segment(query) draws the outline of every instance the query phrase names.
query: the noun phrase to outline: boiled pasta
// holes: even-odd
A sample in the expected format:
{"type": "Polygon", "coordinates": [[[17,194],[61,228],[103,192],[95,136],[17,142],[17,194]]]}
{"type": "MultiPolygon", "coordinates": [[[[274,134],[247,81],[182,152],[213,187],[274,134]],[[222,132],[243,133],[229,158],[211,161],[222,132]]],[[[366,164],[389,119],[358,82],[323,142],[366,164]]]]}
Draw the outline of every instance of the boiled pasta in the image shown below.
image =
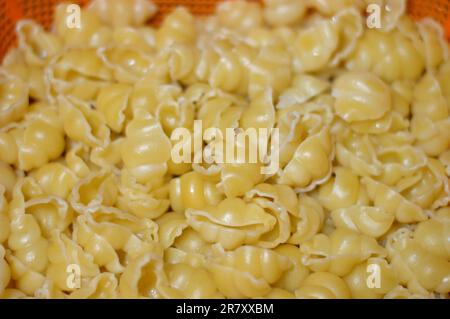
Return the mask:
{"type": "Polygon", "coordinates": [[[383,299],[450,297],[450,49],[440,25],[430,19],[415,22],[405,14],[406,0],[303,0],[221,1],[210,16],[196,17],[184,7],[176,7],[158,24],[147,23],[157,15],[157,6],[149,0],[93,0],[80,10],[80,26],[73,27],[68,4],[56,5],[53,26],[48,29],[31,20],[21,20],[16,25],[17,45],[6,54],[0,67],[0,298],[104,299],[109,298],[268,298],[364,298],[383,299]],[[369,27],[367,12],[369,4],[381,7],[380,27],[369,27]]]}

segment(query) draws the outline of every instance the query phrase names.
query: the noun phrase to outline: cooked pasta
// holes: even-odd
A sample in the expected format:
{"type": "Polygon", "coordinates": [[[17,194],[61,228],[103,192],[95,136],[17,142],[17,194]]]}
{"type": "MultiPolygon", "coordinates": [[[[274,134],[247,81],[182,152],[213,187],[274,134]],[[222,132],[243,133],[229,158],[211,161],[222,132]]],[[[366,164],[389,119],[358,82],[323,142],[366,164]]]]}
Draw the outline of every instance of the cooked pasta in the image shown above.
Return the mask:
{"type": "Polygon", "coordinates": [[[48,28],[28,19],[16,22],[17,46],[7,52],[0,66],[0,299],[25,298],[65,299],[156,298],[265,298],[269,299],[318,298],[359,299],[450,298],[450,49],[441,26],[430,19],[416,21],[406,15],[407,0],[302,0],[220,1],[211,15],[199,17],[180,5],[162,17],[152,0],[92,0],[80,9],[78,18],[68,3],[56,5],[53,24],[48,28]],[[373,26],[369,5],[380,6],[380,26],[373,26]]]}

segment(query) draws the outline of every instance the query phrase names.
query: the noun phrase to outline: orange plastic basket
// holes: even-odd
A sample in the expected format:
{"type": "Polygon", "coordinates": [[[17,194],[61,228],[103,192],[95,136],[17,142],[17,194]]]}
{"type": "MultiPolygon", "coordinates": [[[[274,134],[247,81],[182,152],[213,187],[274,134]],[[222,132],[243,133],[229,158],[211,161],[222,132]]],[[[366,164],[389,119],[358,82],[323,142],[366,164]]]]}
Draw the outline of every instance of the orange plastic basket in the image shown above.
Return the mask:
{"type": "MultiPolygon", "coordinates": [[[[60,0],[0,0],[0,40],[0,59],[4,56],[8,49],[15,44],[15,24],[19,19],[28,18],[34,19],[47,28],[51,25],[54,7],[57,3],[64,2],[76,3],[82,5],[86,4],[89,0],[72,0],[68,1],[60,0]]],[[[431,17],[440,22],[445,28],[447,37],[450,39],[450,0],[408,0],[408,12],[413,18],[418,19],[426,17],[431,17]]],[[[165,15],[175,7],[181,5],[188,7],[191,12],[197,15],[204,15],[212,13],[217,3],[224,0],[153,0],[159,7],[158,15],[151,22],[157,25],[165,15]]],[[[262,0],[249,0],[260,2],[262,0]]]]}

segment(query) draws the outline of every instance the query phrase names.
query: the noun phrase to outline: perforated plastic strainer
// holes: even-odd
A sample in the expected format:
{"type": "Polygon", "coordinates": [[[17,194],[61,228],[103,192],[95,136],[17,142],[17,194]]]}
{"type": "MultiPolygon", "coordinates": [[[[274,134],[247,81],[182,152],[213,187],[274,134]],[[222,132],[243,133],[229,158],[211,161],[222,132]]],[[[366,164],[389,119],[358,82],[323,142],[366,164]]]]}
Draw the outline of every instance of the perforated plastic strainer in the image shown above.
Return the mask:
{"type": "MultiPolygon", "coordinates": [[[[72,0],[68,1],[58,0],[0,0],[0,60],[9,48],[15,44],[15,34],[14,30],[16,21],[25,18],[30,18],[35,20],[46,27],[51,25],[54,7],[57,3],[64,2],[76,3],[82,5],[86,4],[89,0],[72,0]]],[[[450,40],[450,0],[408,0],[408,11],[411,16],[417,19],[425,17],[432,17],[438,21],[445,27],[447,36],[450,40]]],[[[222,0],[153,0],[159,7],[158,15],[152,21],[152,23],[159,23],[163,17],[175,7],[181,5],[188,7],[195,15],[205,15],[213,12],[216,4],[222,0]]]]}

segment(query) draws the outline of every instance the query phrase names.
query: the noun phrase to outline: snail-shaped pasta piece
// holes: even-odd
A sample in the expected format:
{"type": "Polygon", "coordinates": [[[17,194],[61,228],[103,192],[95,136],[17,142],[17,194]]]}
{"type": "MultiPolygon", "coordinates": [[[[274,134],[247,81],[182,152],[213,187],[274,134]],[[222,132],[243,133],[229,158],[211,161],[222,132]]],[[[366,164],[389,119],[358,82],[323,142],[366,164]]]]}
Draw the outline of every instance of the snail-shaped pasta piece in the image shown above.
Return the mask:
{"type": "Polygon", "coordinates": [[[170,158],[171,154],[171,145],[170,141],[163,131],[160,125],[153,116],[146,112],[138,112],[133,120],[129,124],[126,129],[126,137],[122,145],[121,153],[125,168],[128,169],[138,182],[143,183],[150,181],[153,179],[163,177],[167,170],[167,162],[170,158]]]}
{"type": "Polygon", "coordinates": [[[99,57],[108,68],[112,71],[114,78],[118,81],[128,83],[133,83],[149,73],[151,65],[151,57],[143,52],[134,48],[125,47],[116,45],[116,46],[101,47],[96,51],[99,57]]]}
{"type": "Polygon", "coordinates": [[[363,72],[350,72],[342,75],[336,79],[333,85],[333,95],[336,99],[334,106],[336,114],[348,122],[379,119],[391,109],[391,95],[390,88],[379,78],[371,73],[363,72]]]}
{"type": "Polygon", "coordinates": [[[409,176],[420,170],[427,165],[427,157],[421,150],[407,144],[393,148],[387,147],[383,149],[383,145],[377,145],[378,150],[377,153],[377,158],[382,167],[381,174],[375,177],[378,180],[388,185],[393,185],[405,176],[409,176]]]}
{"type": "Polygon", "coordinates": [[[114,274],[106,272],[104,272],[94,277],[89,279],[83,286],[76,290],[72,292],[69,296],[70,299],[114,299],[118,297],[118,281],[114,274]]]}
{"type": "Polygon", "coordinates": [[[324,20],[319,21],[315,24],[299,31],[294,41],[293,46],[294,68],[299,72],[310,72],[323,70],[329,62],[338,46],[339,38],[339,32],[335,25],[330,21],[324,20]]]}
{"type": "Polygon", "coordinates": [[[156,6],[153,2],[145,0],[124,0],[126,1],[118,0],[96,0],[91,2],[88,8],[89,12],[94,12],[100,19],[103,23],[112,27],[139,26],[143,24],[155,14],[157,10],[156,6]]]}
{"type": "Polygon", "coordinates": [[[32,215],[39,224],[42,234],[45,238],[49,238],[52,231],[56,230],[63,233],[69,226],[72,223],[74,214],[72,209],[66,201],[56,196],[51,195],[49,196],[41,196],[33,198],[25,202],[24,208],[26,214],[32,215]]]}
{"type": "Polygon", "coordinates": [[[332,163],[331,162],[334,155],[334,149],[331,136],[328,128],[325,127],[318,133],[308,137],[300,144],[295,152],[291,161],[286,166],[281,173],[278,182],[284,184],[295,187],[298,190],[310,190],[317,186],[326,182],[331,175],[332,167],[332,163]]]}
{"type": "Polygon", "coordinates": [[[415,80],[420,77],[424,69],[424,61],[420,49],[417,48],[413,40],[409,39],[409,34],[405,35],[400,32],[391,32],[387,33],[380,30],[370,29],[365,31],[363,35],[359,40],[354,51],[347,61],[346,67],[353,71],[370,71],[383,80],[391,82],[397,80],[415,80]]]}
{"type": "Polygon", "coordinates": [[[17,167],[22,170],[28,171],[34,168],[39,167],[59,157],[64,150],[65,142],[61,122],[58,117],[57,110],[54,108],[41,103],[35,103],[23,121],[19,123],[13,123],[0,130],[0,160],[9,164],[13,164],[17,167]]]}
{"type": "Polygon", "coordinates": [[[173,131],[179,128],[192,128],[194,124],[195,114],[195,105],[181,98],[177,100],[172,100],[168,99],[160,103],[156,108],[155,114],[158,119],[159,120],[164,131],[167,135],[171,135],[173,131]]]}
{"type": "Polygon", "coordinates": [[[298,201],[297,196],[293,189],[288,186],[284,185],[262,183],[257,185],[252,189],[245,194],[245,199],[249,200],[253,198],[261,198],[268,199],[278,206],[286,210],[290,213],[295,215],[297,212],[297,207],[298,201]]]}
{"type": "Polygon", "coordinates": [[[207,206],[212,206],[216,205],[223,200],[223,194],[220,193],[216,186],[214,181],[206,176],[203,176],[197,172],[193,171],[182,175],[178,178],[172,179],[170,182],[170,200],[172,209],[177,212],[183,212],[188,208],[197,209],[201,209],[207,206]]]}
{"type": "Polygon", "coordinates": [[[73,9],[70,8],[70,4],[65,3],[57,5],[55,11],[55,16],[53,26],[55,32],[64,42],[66,46],[80,47],[93,46],[101,46],[107,44],[111,38],[111,30],[102,24],[98,16],[90,10],[86,9],[82,9],[79,14],[79,27],[75,23],[76,21],[73,17],[73,9]]]}
{"type": "Polygon", "coordinates": [[[449,178],[450,176],[450,150],[443,152],[439,157],[439,161],[440,161],[443,166],[444,164],[444,166],[446,170],[446,174],[449,178]]]}
{"type": "Polygon", "coordinates": [[[191,266],[187,264],[180,263],[178,264],[171,264],[165,265],[165,271],[168,280],[168,284],[179,293],[181,294],[182,298],[193,299],[198,299],[223,298],[223,296],[218,292],[214,282],[210,273],[204,269],[191,266]]]}
{"type": "Polygon", "coordinates": [[[338,31],[338,45],[333,57],[330,63],[331,66],[337,66],[342,61],[346,59],[353,51],[359,38],[362,36],[364,29],[363,18],[360,12],[353,8],[348,8],[336,14],[332,19],[338,31]]]}
{"type": "Polygon", "coordinates": [[[185,85],[193,84],[198,81],[197,76],[197,65],[202,62],[200,60],[199,62],[200,52],[194,45],[180,44],[174,44],[169,47],[159,52],[154,63],[152,65],[151,72],[156,74],[158,78],[168,81],[174,82],[177,81],[185,85]]]}
{"type": "Polygon", "coordinates": [[[8,246],[11,251],[7,251],[6,258],[11,268],[11,278],[16,281],[16,287],[31,297],[39,287],[41,287],[45,280],[45,274],[48,264],[48,242],[43,236],[37,220],[33,215],[25,214],[25,204],[26,194],[24,194],[25,188],[29,186],[27,179],[20,179],[15,187],[13,198],[10,204],[9,212],[11,220],[10,229],[10,235],[8,239],[8,246]]]}
{"type": "Polygon", "coordinates": [[[68,277],[68,269],[70,270],[71,265],[75,265],[79,268],[80,284],[84,284],[86,280],[98,275],[100,273],[99,266],[95,264],[92,256],[84,251],[79,245],[64,234],[56,230],[52,232],[50,239],[48,251],[49,265],[47,271],[47,278],[52,280],[57,289],[61,291],[70,292],[75,291],[78,287],[73,287],[69,284],[68,277]]]}
{"type": "Polygon", "coordinates": [[[63,43],[62,39],[52,33],[49,33],[44,30],[42,26],[31,20],[22,20],[16,24],[16,30],[20,49],[24,52],[26,61],[31,65],[43,65],[54,55],[62,49],[63,43]]]}
{"type": "Polygon", "coordinates": [[[288,242],[291,244],[300,244],[310,239],[322,229],[324,223],[325,215],[324,210],[317,200],[305,194],[300,194],[298,198],[298,208],[291,216],[291,236],[288,242]]]}
{"type": "Polygon", "coordinates": [[[179,7],[166,16],[161,26],[156,33],[156,42],[158,49],[162,49],[170,46],[175,43],[184,44],[192,44],[196,41],[197,33],[194,18],[189,12],[186,8],[179,7]]]}
{"type": "Polygon", "coordinates": [[[152,218],[156,218],[164,214],[168,209],[170,204],[169,195],[169,184],[164,180],[155,180],[149,185],[144,185],[137,183],[136,179],[126,171],[122,171],[121,178],[121,182],[119,186],[119,194],[117,200],[117,207],[123,210],[131,213],[138,217],[152,218]]]}
{"type": "Polygon", "coordinates": [[[411,123],[411,133],[417,140],[416,145],[423,149],[429,156],[436,156],[448,149],[450,142],[450,136],[447,131],[450,127],[449,112],[448,104],[439,82],[434,75],[427,73],[415,86],[412,108],[413,117],[411,123]]]}
{"type": "Polygon", "coordinates": [[[216,11],[216,15],[220,24],[228,28],[235,29],[248,30],[257,27],[261,25],[263,21],[263,15],[262,10],[259,4],[240,0],[236,1],[229,1],[221,3],[217,6],[216,11]]]}
{"type": "Polygon", "coordinates": [[[349,207],[357,203],[360,204],[368,203],[367,195],[363,185],[361,185],[358,177],[349,169],[341,167],[337,167],[334,172],[334,176],[331,177],[329,181],[320,187],[317,194],[317,198],[322,205],[327,209],[331,211],[336,209],[349,207]]]}
{"type": "Polygon", "coordinates": [[[231,252],[223,252],[213,261],[208,266],[208,270],[212,275],[218,289],[225,297],[232,298],[255,297],[264,295],[270,292],[271,284],[276,282],[292,265],[288,258],[271,250],[249,246],[242,246],[231,252]]]}
{"type": "Polygon", "coordinates": [[[91,147],[100,146],[106,146],[110,141],[110,131],[105,122],[103,115],[98,111],[91,108],[87,103],[72,97],[61,96],[58,97],[58,101],[61,119],[64,125],[64,130],[68,137],[72,139],[83,143],[91,147]]]}
{"type": "Polygon", "coordinates": [[[437,159],[429,158],[426,166],[419,169],[411,177],[406,177],[398,182],[395,187],[402,196],[425,209],[428,208],[435,209],[441,207],[446,207],[450,201],[450,182],[445,173],[445,168],[437,159]]]}
{"type": "Polygon", "coordinates": [[[394,189],[384,184],[367,177],[362,178],[362,182],[366,187],[368,196],[373,203],[375,207],[383,208],[388,214],[395,214],[396,220],[402,223],[409,223],[427,220],[427,216],[421,207],[407,199],[394,189]]]}
{"type": "Polygon", "coordinates": [[[450,255],[450,244],[449,240],[450,232],[450,208],[446,207],[439,210],[432,215],[431,219],[418,224],[414,232],[414,239],[425,249],[437,255],[448,259],[450,255]]]}
{"type": "Polygon", "coordinates": [[[285,290],[292,293],[298,288],[300,287],[302,283],[309,273],[309,269],[301,262],[302,257],[299,247],[289,244],[284,244],[275,248],[274,251],[281,255],[288,257],[292,264],[292,268],[283,273],[283,274],[274,285],[274,286],[285,290]]]}
{"type": "Polygon", "coordinates": [[[391,213],[387,213],[383,208],[358,205],[348,207],[335,210],[331,212],[331,216],[336,227],[341,227],[355,231],[371,237],[379,237],[385,234],[389,230],[393,223],[395,218],[395,215],[391,213]]]}
{"type": "Polygon", "coordinates": [[[177,237],[179,237],[183,232],[183,230],[189,226],[185,216],[182,213],[170,212],[166,213],[157,219],[156,222],[158,225],[158,238],[160,242],[164,249],[168,248],[173,245],[177,237]]]}
{"type": "Polygon", "coordinates": [[[164,266],[163,261],[160,255],[152,251],[147,251],[129,261],[128,265],[120,276],[119,283],[119,297],[124,298],[160,298],[164,297],[161,291],[167,285],[168,281],[164,271],[164,266]]]}
{"type": "Polygon", "coordinates": [[[49,101],[48,90],[49,84],[46,80],[46,76],[43,66],[33,65],[28,65],[25,59],[25,53],[18,49],[12,49],[3,57],[2,69],[13,78],[16,77],[26,84],[27,82],[29,96],[37,100],[49,101]]]}
{"type": "Polygon", "coordinates": [[[299,74],[294,78],[291,86],[282,92],[279,98],[279,101],[277,105],[277,109],[283,109],[297,104],[301,104],[306,102],[316,96],[326,91],[330,88],[330,84],[326,81],[320,78],[316,77],[312,75],[304,74],[299,74]]]}
{"type": "Polygon", "coordinates": [[[420,293],[411,291],[411,290],[401,285],[398,285],[390,291],[384,296],[384,299],[436,299],[436,297],[434,293],[426,291],[421,291],[420,293]]]}
{"type": "Polygon", "coordinates": [[[382,170],[381,163],[378,161],[374,146],[367,135],[360,135],[348,131],[338,137],[338,141],[336,147],[336,157],[340,164],[356,173],[357,174],[363,176],[376,176],[381,174],[382,170]]]}
{"type": "Polygon", "coordinates": [[[66,166],[60,163],[56,162],[52,162],[42,166],[31,172],[30,176],[33,177],[42,189],[45,194],[50,195],[56,196],[64,199],[68,197],[74,186],[78,180],[78,178],[76,174],[66,166]]]}
{"type": "Polygon", "coordinates": [[[382,257],[386,256],[386,252],[384,248],[378,244],[374,238],[354,232],[350,230],[342,228],[337,228],[328,236],[322,233],[316,235],[311,239],[300,246],[300,250],[303,255],[302,260],[303,264],[314,271],[325,271],[330,272],[339,276],[344,276],[351,272],[353,267],[371,257],[382,257]]]}
{"type": "Polygon", "coordinates": [[[28,99],[27,97],[29,90],[26,84],[19,78],[9,74],[1,69],[0,72],[0,128],[8,124],[21,119],[27,110],[28,106],[28,99]]]}
{"type": "Polygon", "coordinates": [[[7,240],[10,234],[10,222],[8,214],[8,204],[7,200],[5,196],[5,188],[0,182],[0,245],[7,240]]]}
{"type": "Polygon", "coordinates": [[[248,108],[244,109],[241,116],[240,121],[241,126],[243,129],[247,129],[251,128],[256,130],[260,128],[270,129],[274,126],[275,120],[275,110],[270,90],[267,90],[260,95],[253,99],[248,108]]]}
{"type": "Polygon", "coordinates": [[[322,14],[327,16],[331,16],[345,9],[355,7],[353,8],[362,9],[365,4],[363,0],[343,0],[339,1],[327,0],[310,0],[309,3],[310,6],[322,14]]]}
{"type": "Polygon", "coordinates": [[[261,236],[272,229],[276,223],[276,219],[257,204],[253,203],[246,203],[242,200],[238,198],[227,198],[221,202],[216,206],[211,206],[201,210],[191,209],[187,209],[186,214],[187,220],[190,226],[201,234],[206,241],[212,243],[220,243],[226,249],[233,249],[245,244],[253,244],[257,243],[261,236]]]}
{"type": "Polygon", "coordinates": [[[332,273],[326,272],[314,272],[307,277],[303,282],[300,288],[295,291],[296,298],[305,299],[347,299],[351,298],[351,292],[349,288],[343,279],[336,275],[332,273]]]}
{"type": "Polygon", "coordinates": [[[117,171],[121,164],[122,159],[121,158],[121,146],[124,140],[125,139],[120,137],[110,142],[107,146],[100,146],[94,147],[91,151],[89,158],[92,164],[96,165],[101,169],[115,171],[117,171]]]}
{"type": "Polygon", "coordinates": [[[82,48],[74,48],[63,52],[54,57],[46,70],[46,75],[51,86],[49,93],[49,98],[54,98],[61,94],[70,95],[84,101],[94,100],[100,88],[106,85],[108,81],[113,80],[113,72],[109,69],[98,55],[97,51],[93,49],[82,48]]]}
{"type": "Polygon", "coordinates": [[[255,299],[295,299],[295,295],[292,293],[284,289],[278,288],[272,288],[269,293],[262,297],[258,297],[255,299]]]}
{"type": "Polygon", "coordinates": [[[103,87],[99,92],[95,105],[97,110],[98,110],[102,113],[109,128],[113,131],[119,133],[123,130],[127,119],[125,114],[129,104],[132,88],[130,85],[122,83],[116,83],[103,87]]]}
{"type": "Polygon", "coordinates": [[[288,87],[291,82],[292,75],[291,66],[291,58],[289,54],[283,46],[265,46],[261,48],[258,54],[249,66],[249,85],[248,94],[250,98],[256,98],[266,92],[268,88],[270,88],[274,97],[277,98],[282,91],[288,87]]]}
{"type": "Polygon", "coordinates": [[[264,10],[263,12],[265,21],[270,25],[276,27],[281,26],[292,25],[297,23],[301,21],[305,15],[307,10],[306,2],[302,1],[290,0],[264,0],[264,10]]]}
{"type": "Polygon", "coordinates": [[[8,264],[5,259],[5,251],[4,247],[0,244],[0,297],[3,298],[3,295],[5,291],[5,288],[8,286],[11,276],[10,268],[8,264]]]}
{"type": "Polygon", "coordinates": [[[448,45],[445,40],[444,30],[443,30],[442,26],[435,21],[429,18],[424,19],[417,24],[418,28],[422,41],[420,44],[422,48],[425,59],[426,66],[428,71],[432,71],[436,69],[439,65],[449,57],[449,50],[448,45]]]}
{"type": "Polygon", "coordinates": [[[413,232],[405,228],[402,228],[388,237],[386,245],[391,260],[391,264],[401,284],[405,284],[409,290],[415,293],[422,293],[428,291],[433,291],[447,295],[450,290],[450,263],[446,258],[428,251],[420,245],[417,241],[413,239],[413,232]]]}
{"type": "Polygon", "coordinates": [[[383,297],[398,285],[398,281],[395,272],[386,260],[382,258],[369,258],[367,261],[355,267],[350,274],[347,275],[344,279],[351,293],[353,298],[368,299],[378,299],[383,297]]]}
{"type": "Polygon", "coordinates": [[[109,206],[113,206],[117,200],[118,190],[117,180],[115,176],[109,172],[105,171],[98,172],[93,172],[85,178],[81,179],[75,184],[69,197],[69,201],[74,209],[81,214],[84,213],[93,211],[102,205],[109,206]]]}
{"type": "Polygon", "coordinates": [[[173,264],[184,263],[196,267],[202,267],[206,265],[213,254],[213,252],[211,244],[205,241],[201,235],[190,227],[183,229],[182,234],[175,239],[173,246],[165,250],[164,255],[164,259],[166,263],[173,264]]]}

